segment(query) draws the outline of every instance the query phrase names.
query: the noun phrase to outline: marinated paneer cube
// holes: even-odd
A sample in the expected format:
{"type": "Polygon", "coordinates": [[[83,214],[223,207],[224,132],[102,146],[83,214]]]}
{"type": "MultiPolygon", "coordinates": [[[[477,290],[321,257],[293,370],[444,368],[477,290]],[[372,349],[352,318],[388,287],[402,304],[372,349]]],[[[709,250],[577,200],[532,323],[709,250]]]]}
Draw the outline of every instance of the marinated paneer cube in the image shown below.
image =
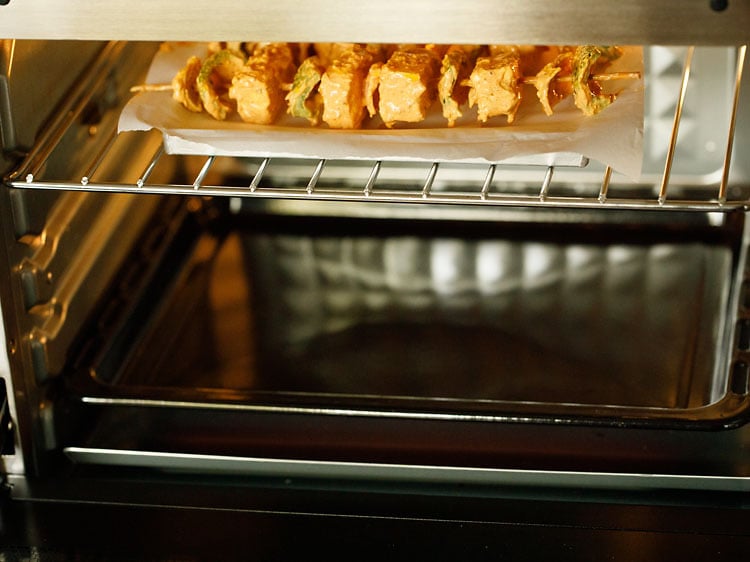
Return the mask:
{"type": "Polygon", "coordinates": [[[469,99],[469,107],[478,106],[478,121],[485,122],[492,117],[506,114],[508,123],[512,123],[521,102],[521,85],[520,58],[518,53],[513,51],[507,51],[488,57],[479,57],[469,79],[470,86],[469,99]]]}
{"type": "Polygon", "coordinates": [[[323,100],[323,110],[322,119],[329,127],[339,129],[351,129],[360,127],[365,115],[365,82],[369,68],[374,63],[374,55],[362,46],[356,45],[351,49],[345,52],[328,67],[321,79],[319,90],[323,100]]]}
{"type": "Polygon", "coordinates": [[[378,106],[380,115],[387,127],[391,127],[398,122],[417,123],[425,119],[426,115],[436,98],[437,90],[436,86],[440,73],[441,62],[434,52],[428,49],[416,47],[395,51],[379,71],[380,75],[378,90],[379,98],[378,106]]]}

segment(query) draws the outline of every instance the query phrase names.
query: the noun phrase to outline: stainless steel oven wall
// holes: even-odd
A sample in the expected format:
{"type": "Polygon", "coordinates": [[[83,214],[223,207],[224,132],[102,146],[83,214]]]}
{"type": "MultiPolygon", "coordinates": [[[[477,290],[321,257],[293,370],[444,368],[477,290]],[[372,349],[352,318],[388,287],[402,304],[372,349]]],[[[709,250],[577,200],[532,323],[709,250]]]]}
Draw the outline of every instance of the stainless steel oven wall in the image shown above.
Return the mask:
{"type": "MultiPolygon", "coordinates": [[[[9,359],[1,373],[10,398],[14,424],[14,455],[4,457],[5,471],[16,472],[39,466],[41,456],[54,445],[56,419],[46,382],[59,374],[82,321],[86,317],[157,206],[158,198],[61,192],[32,193],[6,188],[0,190],[1,241],[0,246],[0,297],[4,322],[4,350],[9,359]]],[[[97,67],[96,62],[105,44],[94,42],[56,42],[7,40],[0,42],[0,121],[2,125],[2,157],[0,169],[4,178],[38,140],[48,134],[55,120],[71,118],[70,124],[60,141],[65,149],[46,163],[44,168],[63,174],[82,173],[83,162],[95,155],[103,135],[113,130],[114,111],[128,86],[143,69],[127,59],[147,59],[153,47],[135,44],[107,60],[120,62],[120,69],[97,67]]],[[[124,146],[120,156],[104,166],[113,174],[128,174],[130,158],[137,161],[143,149],[124,146]]]]}
{"type": "MultiPolygon", "coordinates": [[[[86,45],[71,41],[56,43],[55,54],[49,55],[49,43],[41,41],[18,41],[6,39],[0,42],[0,175],[5,176],[22,154],[32,146],[44,122],[48,119],[96,49],[93,43],[86,45]]],[[[18,360],[21,330],[19,323],[25,315],[15,304],[19,296],[12,286],[18,275],[16,265],[33,255],[32,243],[44,231],[46,218],[49,210],[61,196],[56,194],[34,197],[4,189],[0,195],[0,208],[2,212],[2,228],[0,292],[1,309],[8,328],[2,327],[4,345],[0,353],[0,375],[4,381],[10,413],[14,422],[11,435],[5,437],[13,440],[13,454],[2,456],[4,470],[9,473],[24,472],[24,445],[29,446],[32,442],[30,423],[40,399],[24,378],[25,369],[18,360]],[[11,364],[8,357],[13,358],[15,377],[11,376],[11,364]],[[21,437],[21,427],[26,435],[21,437]]]]}

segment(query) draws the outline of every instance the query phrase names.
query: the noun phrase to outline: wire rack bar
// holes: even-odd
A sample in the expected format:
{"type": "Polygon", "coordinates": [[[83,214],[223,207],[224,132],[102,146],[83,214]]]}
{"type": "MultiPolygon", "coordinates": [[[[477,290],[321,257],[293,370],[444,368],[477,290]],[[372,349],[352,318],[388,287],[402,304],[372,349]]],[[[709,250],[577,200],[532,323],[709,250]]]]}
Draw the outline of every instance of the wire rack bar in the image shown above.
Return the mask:
{"type": "Polygon", "coordinates": [[[326,161],[322,159],[317,163],[315,170],[311,176],[306,188],[307,194],[311,195],[313,193],[322,173],[326,163],[326,161]]]}
{"type": "Polygon", "coordinates": [[[546,171],[542,183],[539,195],[539,199],[543,201],[547,199],[554,171],[554,167],[549,166],[546,171]]]}
{"type": "Polygon", "coordinates": [[[598,201],[601,203],[605,203],[607,200],[608,192],[613,170],[609,165],[605,170],[600,189],[598,197],[598,201]]]}
{"type": "Polygon", "coordinates": [[[161,144],[158,149],[155,151],[154,155],[146,168],[139,178],[136,182],[136,186],[140,189],[142,189],[148,180],[156,166],[159,161],[164,153],[164,148],[161,144]]]}
{"type": "Polygon", "coordinates": [[[197,176],[192,185],[194,190],[200,189],[202,184],[204,180],[215,160],[215,156],[209,156],[197,176]]]}
{"type": "Polygon", "coordinates": [[[249,186],[250,193],[254,193],[257,189],[268,165],[271,159],[268,158],[264,158],[261,163],[249,186]]]}
{"type": "Polygon", "coordinates": [[[114,143],[117,139],[117,134],[116,130],[113,130],[92,163],[89,167],[87,171],[81,179],[81,185],[87,185],[100,166],[111,149],[114,143]]]}
{"type": "MultiPolygon", "coordinates": [[[[92,183],[79,190],[114,193],[142,193],[168,195],[195,195],[225,197],[247,197],[269,199],[301,199],[335,201],[364,201],[388,203],[417,203],[425,201],[422,191],[411,191],[373,190],[368,196],[361,189],[316,189],[310,194],[306,188],[264,188],[251,192],[246,188],[201,185],[197,191],[193,186],[171,184],[147,185],[142,188],[134,184],[127,185],[121,184],[92,183]]],[[[722,210],[745,207],[744,202],[738,201],[720,205],[715,201],[688,199],[660,202],[655,198],[620,198],[608,197],[603,205],[597,197],[555,196],[549,195],[543,199],[536,195],[489,193],[482,197],[481,190],[476,192],[431,192],[428,200],[435,203],[510,206],[516,205],[554,207],[581,207],[598,208],[643,209],[722,210]]],[[[31,184],[20,182],[10,182],[11,187],[42,190],[67,190],[76,189],[76,184],[47,182],[35,182],[31,184]]]]}
{"type": "Polygon", "coordinates": [[[363,192],[364,196],[367,198],[372,194],[375,184],[379,175],[382,164],[382,161],[376,161],[373,166],[367,181],[364,187],[363,192]]]}
{"type": "Polygon", "coordinates": [[[490,190],[495,173],[496,169],[496,165],[489,165],[481,190],[480,195],[481,200],[486,200],[490,190]]]}
{"type": "Polygon", "coordinates": [[[740,89],[747,47],[744,45],[737,49],[737,60],[731,113],[728,132],[726,149],[722,171],[722,177],[719,190],[718,199],[720,203],[726,203],[729,174],[735,132],[737,111],[739,106],[740,93],[740,89]]]}
{"type": "Polygon", "coordinates": [[[658,200],[662,204],[666,201],[668,188],[675,152],[684,103],[691,70],[693,56],[695,48],[691,46],[687,50],[678,99],[675,111],[673,125],[662,178],[658,200]]]}
{"type": "Polygon", "coordinates": [[[422,199],[426,199],[430,197],[435,178],[437,174],[439,166],[439,162],[434,162],[431,167],[422,189],[421,194],[422,199]]]}

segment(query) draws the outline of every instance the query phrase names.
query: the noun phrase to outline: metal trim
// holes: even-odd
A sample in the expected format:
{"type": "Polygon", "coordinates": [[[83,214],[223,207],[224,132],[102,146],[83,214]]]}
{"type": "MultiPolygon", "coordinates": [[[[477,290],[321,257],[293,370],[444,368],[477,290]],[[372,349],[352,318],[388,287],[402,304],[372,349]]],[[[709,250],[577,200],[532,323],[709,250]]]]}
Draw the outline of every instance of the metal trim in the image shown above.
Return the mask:
{"type": "Polygon", "coordinates": [[[195,472],[263,476],[338,479],[368,479],[380,481],[417,481],[421,483],[455,483],[479,485],[500,485],[641,490],[697,490],[750,492],[750,478],[727,476],[592,472],[542,470],[525,470],[494,468],[329,461],[229,456],[77,447],[65,447],[64,452],[73,462],[124,467],[154,468],[169,471],[195,472]]]}
{"type": "Polygon", "coordinates": [[[312,0],[302,3],[292,0],[252,0],[239,3],[229,0],[213,0],[210,10],[200,3],[186,3],[180,0],[164,0],[157,2],[133,2],[129,0],[114,0],[93,3],[86,0],[21,0],[0,8],[0,37],[62,39],[197,40],[324,41],[344,41],[402,43],[445,43],[574,44],[583,42],[601,44],[739,44],[747,41],[750,27],[750,5],[746,2],[732,1],[725,11],[712,11],[709,0],[664,0],[660,2],[649,0],[581,0],[551,3],[547,0],[526,0],[522,2],[504,2],[496,0],[466,0],[462,2],[436,2],[432,0],[382,0],[378,2],[353,2],[346,0],[312,0]]]}

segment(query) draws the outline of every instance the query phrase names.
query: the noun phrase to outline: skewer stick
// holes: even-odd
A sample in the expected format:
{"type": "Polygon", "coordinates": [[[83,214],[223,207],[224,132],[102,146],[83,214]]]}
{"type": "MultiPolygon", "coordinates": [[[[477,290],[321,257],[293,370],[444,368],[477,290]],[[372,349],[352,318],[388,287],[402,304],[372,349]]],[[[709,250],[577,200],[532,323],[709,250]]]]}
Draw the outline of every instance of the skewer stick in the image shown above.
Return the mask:
{"type": "MultiPolygon", "coordinates": [[[[642,75],[640,72],[613,72],[611,73],[607,73],[597,74],[589,76],[589,80],[598,81],[608,81],[626,79],[640,79],[642,75]]],[[[574,79],[570,74],[565,76],[555,77],[552,81],[566,82],[570,82],[574,79]]],[[[535,75],[528,77],[522,77],[521,82],[525,84],[534,84],[536,79],[535,75]]]]}
{"type": "Polygon", "coordinates": [[[150,92],[171,91],[173,88],[171,84],[141,84],[132,86],[129,91],[132,93],[145,92],[150,92]]]}
{"type": "MultiPolygon", "coordinates": [[[[641,72],[614,72],[612,73],[606,73],[591,75],[589,79],[596,81],[607,81],[627,79],[641,79],[641,72]]],[[[172,91],[173,87],[171,84],[139,84],[131,87],[129,91],[132,93],[145,92],[151,92],[172,91]]],[[[531,76],[521,78],[521,82],[525,84],[534,84],[536,77],[531,76]]],[[[566,76],[557,77],[553,80],[561,82],[568,82],[572,81],[572,76],[568,75],[566,76]]]]}

